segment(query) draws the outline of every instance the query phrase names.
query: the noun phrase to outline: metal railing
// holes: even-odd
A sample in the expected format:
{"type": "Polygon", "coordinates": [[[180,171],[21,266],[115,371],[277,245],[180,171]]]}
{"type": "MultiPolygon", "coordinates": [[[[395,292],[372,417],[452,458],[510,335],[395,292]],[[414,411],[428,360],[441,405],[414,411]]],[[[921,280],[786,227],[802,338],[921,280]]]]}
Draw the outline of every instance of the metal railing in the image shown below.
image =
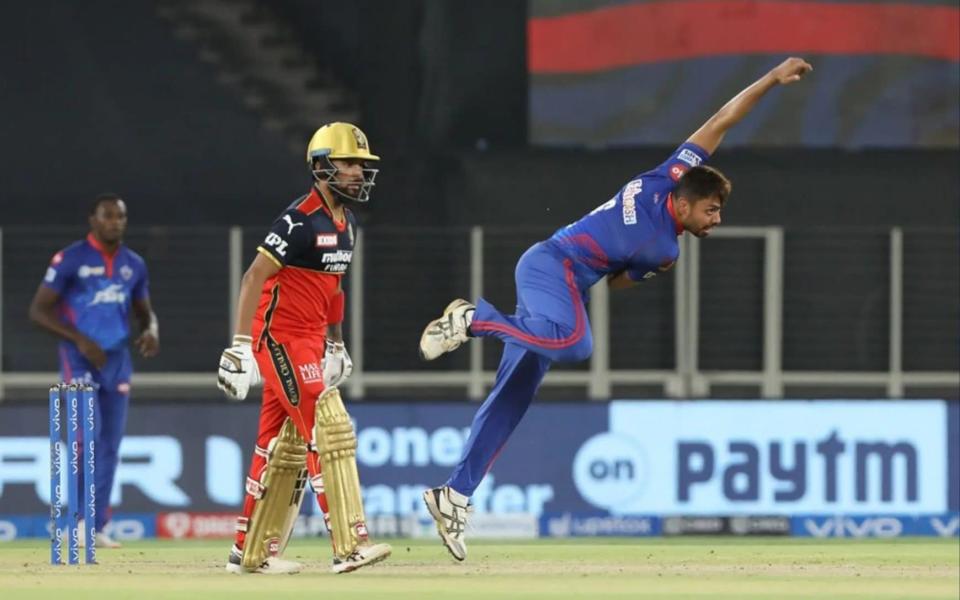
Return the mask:
{"type": "MultiPolygon", "coordinates": [[[[617,385],[651,385],[660,387],[665,398],[708,397],[715,386],[733,385],[756,386],[761,398],[783,398],[787,386],[830,387],[882,387],[888,397],[902,397],[906,387],[960,388],[960,371],[904,371],[904,231],[895,227],[888,233],[889,262],[888,317],[888,358],[885,370],[784,370],[784,230],[780,227],[723,227],[710,236],[723,239],[756,240],[762,243],[762,334],[758,341],[762,365],[756,370],[715,370],[700,368],[702,298],[701,294],[702,264],[699,239],[688,235],[680,238],[681,250],[673,278],[673,333],[675,337],[673,368],[611,368],[611,336],[617,317],[612,315],[608,287],[599,284],[590,291],[590,313],[595,348],[586,370],[553,370],[545,379],[544,386],[582,387],[587,398],[598,400],[611,398],[617,385]]],[[[370,348],[365,346],[366,308],[383,299],[368,297],[364,231],[359,231],[349,277],[348,346],[356,368],[345,388],[351,397],[361,399],[372,390],[426,388],[461,388],[469,399],[483,398],[496,373],[484,363],[483,340],[472,340],[468,347],[466,368],[388,371],[364,368],[370,348]]],[[[232,331],[240,279],[256,238],[246,238],[241,227],[230,227],[224,249],[227,280],[225,340],[232,331]]],[[[212,390],[215,378],[210,357],[210,371],[137,372],[132,382],[139,388],[212,390]]],[[[473,299],[484,295],[485,231],[479,226],[459,233],[469,239],[469,294],[473,299]]],[[[0,399],[7,388],[43,388],[59,377],[51,372],[0,371],[0,399]]],[[[4,315],[4,236],[0,229],[0,315],[4,315]]],[[[4,353],[3,323],[0,323],[0,357],[4,353]]],[[[946,332],[956,342],[956,329],[946,332]]],[[[416,236],[408,236],[409,244],[417,244],[416,236]]],[[[403,285],[398,279],[390,285],[403,285]]],[[[955,297],[946,301],[960,303],[955,297]]]]}

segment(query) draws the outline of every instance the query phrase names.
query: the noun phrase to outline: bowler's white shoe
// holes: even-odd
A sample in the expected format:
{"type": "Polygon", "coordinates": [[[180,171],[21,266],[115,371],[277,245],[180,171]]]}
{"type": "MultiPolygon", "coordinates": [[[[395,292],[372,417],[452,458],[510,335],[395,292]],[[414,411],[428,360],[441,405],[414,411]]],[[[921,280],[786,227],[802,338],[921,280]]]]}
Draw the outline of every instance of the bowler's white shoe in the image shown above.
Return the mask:
{"type": "Polygon", "coordinates": [[[465,560],[467,552],[465,541],[465,534],[466,520],[470,510],[467,497],[448,486],[443,486],[425,491],[423,495],[424,501],[430,514],[434,518],[438,532],[444,544],[453,557],[459,561],[465,560]]]}
{"type": "Polygon", "coordinates": [[[271,575],[298,574],[302,569],[302,564],[292,561],[287,560],[274,556],[269,557],[258,567],[254,569],[248,569],[242,566],[242,553],[235,545],[231,550],[226,567],[227,572],[235,574],[254,573],[271,575]]]}
{"type": "Polygon", "coordinates": [[[100,549],[101,548],[117,549],[122,547],[122,544],[114,539],[108,534],[102,531],[96,533],[95,540],[96,548],[100,549]]]}
{"type": "MultiPolygon", "coordinates": [[[[108,534],[102,531],[98,531],[95,536],[95,547],[98,549],[104,548],[113,549],[121,548],[122,544],[114,539],[108,534]]],[[[77,541],[80,548],[85,548],[87,530],[84,519],[79,520],[77,541]]],[[[65,547],[68,543],[66,529],[63,533],[63,543],[65,547]]]]}
{"type": "Polygon", "coordinates": [[[430,322],[425,328],[420,341],[419,348],[421,357],[425,360],[433,360],[443,354],[453,351],[469,339],[469,329],[476,307],[471,303],[463,299],[456,299],[445,308],[441,317],[430,322]]]}
{"type": "Polygon", "coordinates": [[[393,550],[389,544],[380,544],[368,544],[360,546],[350,555],[343,559],[336,557],[333,558],[333,563],[331,567],[331,572],[336,574],[352,572],[362,567],[374,564],[382,561],[389,557],[393,550]]]}

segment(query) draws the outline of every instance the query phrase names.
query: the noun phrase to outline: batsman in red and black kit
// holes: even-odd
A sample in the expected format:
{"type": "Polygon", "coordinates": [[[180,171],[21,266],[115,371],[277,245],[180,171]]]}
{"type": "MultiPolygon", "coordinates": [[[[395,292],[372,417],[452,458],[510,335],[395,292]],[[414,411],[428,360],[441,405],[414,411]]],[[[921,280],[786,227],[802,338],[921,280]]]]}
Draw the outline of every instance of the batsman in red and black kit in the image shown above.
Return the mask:
{"type": "Polygon", "coordinates": [[[341,281],[350,264],[356,235],[356,219],[346,204],[368,201],[377,171],[367,166],[380,158],[371,154],[365,134],[349,123],[333,123],[320,127],[309,142],[306,159],[315,181],[309,193],[293,202],[274,222],[242,280],[233,344],[221,356],[217,384],[231,399],[243,400],[251,385],[263,380],[263,395],[256,445],[246,483],[246,494],[227,568],[231,573],[298,573],[302,565],[281,558],[301,506],[308,477],[329,530],[333,548],[333,573],[349,572],[387,558],[392,550],[385,544],[372,544],[368,538],[356,465],[356,435],[337,388],[352,373],[352,364],[342,338],[345,298],[341,281]]]}

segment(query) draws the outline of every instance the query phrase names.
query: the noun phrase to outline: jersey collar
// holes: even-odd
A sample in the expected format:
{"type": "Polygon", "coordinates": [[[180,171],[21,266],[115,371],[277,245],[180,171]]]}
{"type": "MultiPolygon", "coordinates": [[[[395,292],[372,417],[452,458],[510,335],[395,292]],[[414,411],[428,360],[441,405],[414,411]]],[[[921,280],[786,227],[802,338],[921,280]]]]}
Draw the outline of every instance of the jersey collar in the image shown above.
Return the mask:
{"type": "Polygon", "coordinates": [[[338,232],[343,232],[346,228],[347,223],[346,218],[346,207],[344,210],[344,220],[338,221],[334,218],[332,212],[328,206],[320,191],[316,185],[311,187],[311,196],[313,197],[313,201],[318,204],[325,214],[328,216],[338,232]]]}
{"type": "Polygon", "coordinates": [[[669,193],[667,198],[666,205],[667,210],[672,218],[674,222],[676,236],[682,235],[684,229],[683,225],[679,221],[676,215],[673,199],[673,194],[669,193]]]}
{"type": "Polygon", "coordinates": [[[96,250],[105,257],[115,257],[119,250],[121,245],[119,242],[114,252],[108,252],[107,250],[100,241],[96,239],[92,232],[87,234],[86,241],[96,250]]]}

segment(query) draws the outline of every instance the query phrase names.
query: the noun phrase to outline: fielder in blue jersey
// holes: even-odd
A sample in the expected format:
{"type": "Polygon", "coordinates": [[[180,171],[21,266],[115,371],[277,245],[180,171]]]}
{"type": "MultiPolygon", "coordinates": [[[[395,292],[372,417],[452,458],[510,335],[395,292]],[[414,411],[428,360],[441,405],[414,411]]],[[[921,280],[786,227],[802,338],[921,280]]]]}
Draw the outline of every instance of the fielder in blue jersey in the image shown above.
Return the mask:
{"type": "Polygon", "coordinates": [[[752,110],[762,96],[778,85],[796,82],[813,68],[802,59],[791,57],[735,96],[680,146],[664,163],[631,179],[610,199],[579,220],[555,232],[549,239],[535,244],[523,254],[516,267],[517,310],[512,315],[502,312],[481,297],[475,304],[458,298],[447,306],[442,316],[427,325],[420,341],[421,356],[428,361],[453,350],[472,337],[496,337],[506,344],[493,388],[475,416],[463,456],[445,485],[425,491],[424,500],[446,547],[457,560],[466,559],[465,531],[468,501],[529,406],[552,362],[585,361],[592,353],[592,338],[586,305],[589,288],[604,278],[612,289],[625,289],[669,269],[679,256],[678,236],[685,231],[704,238],[721,222],[720,214],[732,187],[727,177],[705,164],[728,130],[752,110]]]}
{"type": "Polygon", "coordinates": [[[97,392],[98,403],[95,408],[97,431],[95,458],[97,547],[119,547],[103,530],[109,519],[109,500],[118,461],[118,450],[126,424],[132,368],[128,347],[130,307],[142,331],[134,342],[143,357],[152,357],[159,351],[158,322],[150,304],[148,276],[144,259],[121,243],[127,222],[125,202],[116,194],[102,194],[94,200],[89,217],[90,232],[85,239],[75,242],[54,255],[29,308],[30,320],[61,338],[59,353],[62,381],[91,384],[97,392]]]}

